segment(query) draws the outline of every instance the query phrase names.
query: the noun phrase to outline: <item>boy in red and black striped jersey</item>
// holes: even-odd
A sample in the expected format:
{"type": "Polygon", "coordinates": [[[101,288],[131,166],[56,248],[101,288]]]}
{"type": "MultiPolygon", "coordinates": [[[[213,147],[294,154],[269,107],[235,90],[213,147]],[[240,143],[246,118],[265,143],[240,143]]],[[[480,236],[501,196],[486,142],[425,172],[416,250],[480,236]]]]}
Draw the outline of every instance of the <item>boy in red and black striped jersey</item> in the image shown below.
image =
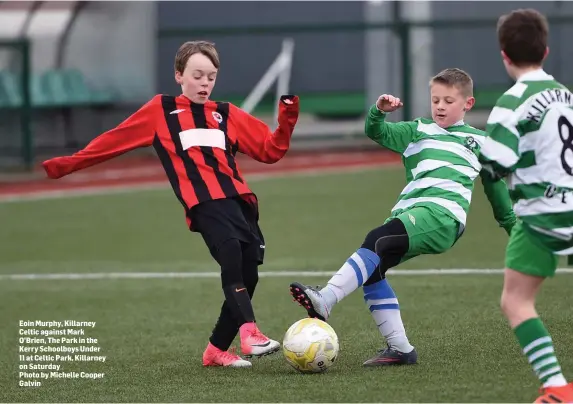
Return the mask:
{"type": "Polygon", "coordinates": [[[175,79],[182,89],[182,94],[178,96],[157,95],[117,127],[98,136],[83,149],[71,156],[53,158],[42,163],[49,178],[58,178],[105,161],[139,147],[153,146],[162,164],[176,196],[183,206],[187,223],[191,231],[200,233],[221,270],[222,285],[225,298],[220,315],[203,356],[203,366],[221,366],[248,367],[252,364],[227,350],[236,336],[240,334],[242,354],[248,357],[265,355],[278,351],[280,344],[262,334],[256,324],[251,301],[258,279],[258,267],[263,261],[265,244],[258,222],[258,210],[257,199],[242,176],[235,157],[238,151],[258,161],[270,164],[278,161],[287,153],[299,112],[299,101],[297,96],[286,95],[280,98],[278,128],[273,132],[261,121],[230,103],[210,101],[209,97],[214,86],[220,63],[214,44],[202,41],[185,42],[179,49],[175,59],[175,79]]]}

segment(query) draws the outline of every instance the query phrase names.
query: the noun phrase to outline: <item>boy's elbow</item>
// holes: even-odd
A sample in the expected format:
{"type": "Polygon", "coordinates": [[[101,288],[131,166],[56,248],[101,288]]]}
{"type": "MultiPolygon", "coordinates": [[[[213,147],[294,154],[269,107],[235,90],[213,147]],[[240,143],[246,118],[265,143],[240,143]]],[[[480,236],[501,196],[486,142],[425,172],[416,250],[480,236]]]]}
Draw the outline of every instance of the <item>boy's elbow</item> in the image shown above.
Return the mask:
{"type": "Polygon", "coordinates": [[[364,132],[368,138],[373,139],[376,137],[376,129],[369,125],[366,125],[364,129],[364,132]]]}
{"type": "Polygon", "coordinates": [[[285,155],[287,151],[288,150],[279,150],[268,153],[263,153],[263,154],[259,160],[260,161],[266,164],[272,164],[276,163],[282,159],[285,155]]]}
{"type": "Polygon", "coordinates": [[[290,145],[290,138],[279,139],[274,139],[271,137],[267,139],[272,139],[274,140],[265,142],[264,148],[260,154],[262,157],[261,161],[267,164],[272,164],[277,162],[283,158],[286,154],[289,149],[290,145]]]}
{"type": "Polygon", "coordinates": [[[380,123],[371,121],[372,120],[367,119],[364,127],[364,131],[367,137],[372,138],[370,139],[375,139],[379,138],[383,136],[383,127],[380,123]]]}
{"type": "Polygon", "coordinates": [[[370,134],[373,130],[374,129],[372,123],[368,118],[365,122],[364,129],[364,131],[369,138],[370,136],[370,134]]]}
{"type": "Polygon", "coordinates": [[[244,150],[240,151],[255,160],[262,163],[269,164],[273,164],[277,162],[284,157],[288,149],[288,147],[283,150],[279,148],[270,148],[270,149],[262,147],[258,149],[244,150]]]}

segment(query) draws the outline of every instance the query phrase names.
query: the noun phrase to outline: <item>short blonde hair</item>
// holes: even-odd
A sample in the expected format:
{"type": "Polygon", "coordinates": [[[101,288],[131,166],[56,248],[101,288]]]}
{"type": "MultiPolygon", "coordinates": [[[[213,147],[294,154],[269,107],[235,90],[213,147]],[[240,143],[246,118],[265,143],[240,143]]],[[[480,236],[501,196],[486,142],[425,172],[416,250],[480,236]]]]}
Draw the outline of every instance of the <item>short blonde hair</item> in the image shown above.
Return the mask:
{"type": "Polygon", "coordinates": [[[458,88],[464,97],[473,97],[473,81],[470,75],[466,72],[460,69],[456,68],[448,68],[443,70],[434,76],[430,81],[430,85],[437,83],[458,88]]]}
{"type": "Polygon", "coordinates": [[[219,56],[214,43],[203,41],[188,41],[181,45],[176,54],[174,67],[176,72],[183,73],[189,58],[194,54],[201,53],[209,59],[218,70],[220,63],[219,56]]]}

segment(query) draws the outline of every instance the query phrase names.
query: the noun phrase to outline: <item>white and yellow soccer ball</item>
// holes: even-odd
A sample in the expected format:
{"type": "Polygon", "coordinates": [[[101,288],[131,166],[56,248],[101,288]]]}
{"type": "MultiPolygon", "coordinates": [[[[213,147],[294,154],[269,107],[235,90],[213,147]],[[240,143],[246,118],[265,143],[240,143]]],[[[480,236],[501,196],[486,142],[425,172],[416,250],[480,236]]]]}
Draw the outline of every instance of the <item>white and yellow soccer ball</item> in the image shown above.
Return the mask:
{"type": "Polygon", "coordinates": [[[339,343],[338,338],[333,328],[325,322],[314,318],[305,318],[294,323],[286,332],[283,341],[283,353],[288,363],[297,370],[302,373],[318,373],[323,372],[332,366],[338,356],[339,350],[339,343]]]}

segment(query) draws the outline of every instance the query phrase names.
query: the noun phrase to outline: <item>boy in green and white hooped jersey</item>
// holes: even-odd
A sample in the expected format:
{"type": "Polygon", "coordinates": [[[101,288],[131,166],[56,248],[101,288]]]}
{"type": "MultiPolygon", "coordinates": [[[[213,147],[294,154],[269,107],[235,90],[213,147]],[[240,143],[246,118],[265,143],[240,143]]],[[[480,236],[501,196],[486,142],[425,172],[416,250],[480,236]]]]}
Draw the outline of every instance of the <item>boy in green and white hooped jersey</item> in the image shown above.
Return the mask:
{"type": "MultiPolygon", "coordinates": [[[[390,123],[385,121],[386,115],[402,106],[402,101],[391,95],[382,95],[370,109],[365,124],[366,134],[377,143],[402,155],[406,173],[407,184],[399,196],[390,216],[383,225],[370,231],[359,249],[352,255],[329,281],[327,286],[320,290],[295,282],[290,285],[291,292],[297,301],[304,306],[310,316],[326,320],[334,305],[359,287],[363,285],[364,299],[381,333],[389,346],[365,362],[365,366],[412,364],[417,362],[417,354],[406,335],[395,293],[385,278],[386,271],[404,261],[421,254],[440,254],[450,249],[463,233],[470,204],[475,180],[482,171],[479,159],[480,149],[486,137],[486,133],[463,123],[464,114],[474,106],[472,78],[461,69],[445,69],[430,81],[432,119],[418,119],[408,122],[390,123]]],[[[506,184],[487,175],[481,179],[488,198],[493,208],[494,216],[500,225],[509,233],[515,221],[506,184]]]]}
{"type": "Polygon", "coordinates": [[[548,25],[545,17],[535,10],[515,10],[499,19],[498,26],[498,38],[503,62],[509,76],[516,80],[516,84],[503,94],[490,114],[486,128],[489,135],[482,149],[484,167],[490,166],[492,174],[507,177],[515,212],[519,219],[511,234],[506,253],[506,266],[501,303],[502,309],[517,337],[523,351],[543,386],[542,393],[537,402],[573,402],[573,384],[567,384],[555,355],[551,338],[535,309],[535,297],[544,279],[555,274],[559,255],[573,255],[573,119],[573,94],[541,68],[548,53],[548,25]]]}

